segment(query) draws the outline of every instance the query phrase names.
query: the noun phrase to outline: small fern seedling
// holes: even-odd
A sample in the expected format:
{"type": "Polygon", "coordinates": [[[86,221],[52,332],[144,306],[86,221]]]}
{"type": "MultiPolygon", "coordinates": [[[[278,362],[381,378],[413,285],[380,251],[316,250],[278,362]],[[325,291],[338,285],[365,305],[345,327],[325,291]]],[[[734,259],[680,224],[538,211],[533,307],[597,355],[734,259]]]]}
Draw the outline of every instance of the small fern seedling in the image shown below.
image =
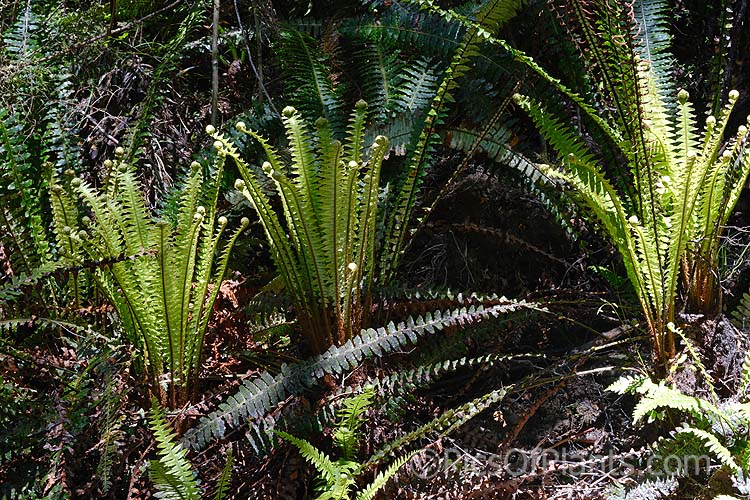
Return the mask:
{"type": "MultiPolygon", "coordinates": [[[[357,461],[356,454],[358,450],[360,435],[359,430],[365,421],[364,414],[373,402],[374,392],[370,387],[360,394],[346,399],[339,413],[339,420],[334,435],[334,442],[341,454],[337,460],[333,460],[306,440],[298,438],[282,431],[273,431],[281,438],[297,447],[301,455],[317,469],[319,474],[316,489],[319,494],[315,500],[349,499],[353,489],[356,485],[356,478],[362,474],[365,465],[357,461]]],[[[376,476],[375,480],[357,494],[356,500],[370,500],[387,482],[415,453],[411,452],[404,456],[395,460],[387,469],[376,476]]]]}
{"type": "MultiPolygon", "coordinates": [[[[645,376],[624,376],[607,389],[620,394],[630,393],[640,396],[633,413],[633,419],[636,424],[642,420],[653,421],[666,421],[668,416],[678,416],[684,422],[674,427],[668,438],[660,439],[655,445],[662,457],[678,456],[686,458],[682,463],[687,464],[689,458],[704,456],[708,453],[719,461],[719,470],[728,472],[736,477],[744,477],[750,470],[750,403],[731,401],[716,403],[700,397],[687,395],[663,381],[655,383],[645,376]]],[[[687,474],[691,471],[687,466],[674,471],[671,464],[669,473],[687,474]]],[[[712,473],[718,473],[716,469],[712,469],[712,473]]]]}

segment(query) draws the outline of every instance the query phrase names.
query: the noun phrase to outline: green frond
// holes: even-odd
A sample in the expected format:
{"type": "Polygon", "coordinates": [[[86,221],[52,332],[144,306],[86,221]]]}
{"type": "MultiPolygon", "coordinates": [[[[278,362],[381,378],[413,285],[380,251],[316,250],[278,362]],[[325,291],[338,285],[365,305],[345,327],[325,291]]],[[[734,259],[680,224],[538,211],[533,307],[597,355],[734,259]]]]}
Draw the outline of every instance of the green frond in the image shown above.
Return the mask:
{"type": "Polygon", "coordinates": [[[385,445],[372,455],[362,468],[376,465],[396,450],[400,449],[424,437],[430,432],[437,432],[442,436],[448,435],[456,429],[460,427],[477,415],[502,400],[507,392],[503,388],[481,396],[457,408],[448,410],[438,417],[415,430],[385,445]]]}
{"type": "Polygon", "coordinates": [[[698,419],[725,420],[724,412],[710,402],[699,398],[686,395],[677,390],[667,386],[664,382],[656,384],[646,377],[623,377],[607,389],[621,394],[627,392],[639,394],[641,398],[636,405],[633,414],[633,422],[638,422],[647,416],[651,417],[658,416],[655,411],[664,408],[668,408],[688,413],[698,419]]]}
{"type": "Polygon", "coordinates": [[[650,66],[650,71],[655,81],[654,85],[658,93],[663,99],[668,98],[676,94],[672,72],[673,72],[674,62],[669,52],[671,48],[672,40],[669,30],[671,15],[672,15],[671,6],[663,0],[636,0],[632,7],[636,23],[634,34],[639,43],[637,50],[642,60],[648,62],[650,66]]]}
{"type": "Polygon", "coordinates": [[[730,450],[720,442],[716,435],[698,428],[687,426],[681,426],[676,428],[673,434],[675,438],[681,434],[689,434],[694,436],[703,442],[706,449],[716,456],[720,461],[722,465],[728,467],[734,472],[742,471],[735,461],[730,450]]]}
{"type": "Polygon", "coordinates": [[[280,31],[278,40],[275,45],[279,59],[282,63],[285,76],[284,81],[287,100],[305,116],[316,117],[322,116],[330,120],[335,130],[343,129],[342,124],[337,121],[342,107],[341,93],[345,89],[334,85],[330,77],[327,65],[327,57],[320,53],[313,38],[301,32],[289,29],[280,31]]]}
{"type": "Polygon", "coordinates": [[[398,113],[384,124],[371,127],[367,130],[365,142],[370,144],[379,134],[389,139],[389,147],[386,153],[386,159],[392,154],[399,157],[407,155],[409,146],[410,146],[414,137],[418,137],[422,122],[415,113],[407,112],[398,113]]]}
{"type": "Polygon", "coordinates": [[[214,496],[214,500],[223,500],[225,496],[229,493],[232,469],[234,462],[234,456],[231,448],[229,448],[226,455],[226,463],[223,469],[216,486],[216,491],[214,496]]]}
{"type": "Polygon", "coordinates": [[[111,374],[107,375],[105,389],[102,398],[101,409],[102,417],[100,427],[100,455],[99,462],[96,469],[96,475],[101,483],[102,491],[106,493],[112,487],[112,466],[115,462],[114,455],[117,449],[117,441],[122,439],[124,436],[121,426],[124,417],[120,411],[121,407],[120,395],[117,391],[116,385],[111,374]]]}
{"type": "Polygon", "coordinates": [[[644,312],[653,317],[659,317],[669,296],[665,288],[665,284],[671,276],[676,276],[676,269],[667,270],[662,264],[662,257],[659,251],[659,241],[649,228],[642,226],[637,219],[631,219],[632,240],[635,251],[634,265],[637,281],[633,281],[640,298],[644,306],[644,312]]]}
{"type": "Polygon", "coordinates": [[[338,413],[339,421],[334,432],[334,442],[340,449],[344,460],[353,460],[358,449],[359,435],[359,428],[365,423],[364,414],[372,404],[375,394],[373,390],[366,388],[363,392],[347,399],[342,403],[342,407],[338,413]]]}
{"type": "Polygon", "coordinates": [[[677,328],[672,325],[668,325],[669,328],[675,329],[680,338],[684,344],[686,350],[701,376],[708,389],[712,402],[717,403],[719,400],[713,380],[712,376],[708,371],[703,362],[700,355],[692,340],[685,335],[682,330],[677,328]]]}
{"type": "Polygon", "coordinates": [[[365,489],[358,493],[356,500],[373,500],[380,489],[382,489],[387,483],[418,451],[413,451],[397,459],[384,470],[377,474],[375,478],[365,489]]]}
{"type": "Polygon", "coordinates": [[[185,181],[174,226],[170,222],[154,219],[146,205],[132,167],[122,160],[124,152],[118,150],[116,162],[106,162],[111,170],[109,181],[103,190],[96,190],[77,178],[69,183],[91,212],[81,221],[87,232],[80,245],[91,260],[114,260],[109,270],[96,270],[97,283],[120,315],[126,335],[142,351],[144,362],[142,368],[148,377],[153,394],[165,405],[180,406],[192,397],[200,367],[203,340],[209,317],[228,262],[228,254],[238,235],[249,223],[246,219],[217,253],[220,240],[227,222],[224,216],[216,220],[216,205],[224,158],[217,154],[211,178],[204,179],[199,163],[194,163],[185,181]]]}
{"type": "Polygon", "coordinates": [[[388,143],[385,138],[377,136],[370,151],[365,150],[364,135],[367,103],[360,100],[351,116],[344,143],[335,139],[329,121],[323,118],[317,120],[315,134],[311,133],[300,114],[292,107],[284,108],[283,119],[291,147],[291,166],[285,167],[277,151],[257,133],[238,123],[238,129],[260,143],[269,158],[263,168],[273,180],[283,209],[287,229],[282,227],[269,199],[261,189],[259,176],[248,168],[233,145],[219,133],[213,134],[223,153],[233,158],[244,178],[235,186],[254,206],[271,245],[273,258],[292,301],[304,332],[314,350],[321,352],[335,342],[344,343],[365,320],[367,312],[363,304],[369,300],[369,285],[373,280],[372,266],[375,249],[375,224],[377,217],[380,171],[388,143]]]}
{"type": "Polygon", "coordinates": [[[476,323],[521,309],[533,307],[533,304],[521,302],[504,302],[490,307],[475,306],[463,307],[450,311],[429,313],[395,325],[393,323],[378,329],[367,329],[340,346],[333,346],[321,355],[310,360],[290,365],[282,365],[280,373],[274,376],[266,372],[255,378],[244,381],[236,394],[232,395],[215,410],[200,419],[198,424],[184,433],[183,442],[190,448],[202,448],[213,439],[219,439],[224,436],[227,426],[236,427],[249,419],[260,421],[290,395],[298,395],[315,386],[327,374],[339,375],[360,366],[365,359],[384,356],[413,344],[420,338],[438,334],[447,327],[460,325],[465,328],[476,323]]]}
{"type": "MultiPolygon", "coordinates": [[[[547,166],[539,166],[541,172],[551,179],[558,178],[570,184],[575,189],[575,194],[597,218],[608,236],[625,257],[624,261],[628,274],[638,293],[642,298],[646,292],[641,284],[641,278],[633,264],[636,248],[631,231],[627,226],[626,206],[619,195],[596,164],[594,157],[577,136],[576,132],[557,118],[550,116],[540,104],[518,95],[515,100],[529,115],[561,157],[562,165],[560,169],[547,166]]],[[[639,239],[642,256],[647,257],[646,262],[652,262],[651,258],[652,250],[646,235],[639,239]]]]}
{"type": "Polygon", "coordinates": [[[434,97],[439,85],[440,81],[437,69],[435,63],[428,59],[417,59],[405,68],[401,76],[401,80],[394,92],[393,103],[393,108],[396,113],[404,112],[415,113],[419,113],[429,105],[434,97]]]}
{"type": "Polygon", "coordinates": [[[303,458],[315,467],[319,471],[329,488],[337,484],[341,480],[342,472],[327,454],[320,451],[307,441],[296,437],[282,431],[276,430],[274,434],[294,445],[299,451],[303,458]]]}
{"type": "Polygon", "coordinates": [[[28,62],[38,47],[37,33],[40,25],[38,17],[33,10],[33,6],[32,2],[27,2],[24,9],[20,10],[16,21],[11,29],[6,32],[3,41],[5,50],[11,55],[13,61],[19,64],[28,62]]]}
{"type": "Polygon", "coordinates": [[[542,179],[542,175],[536,165],[518,152],[512,150],[509,145],[513,133],[507,125],[497,124],[491,127],[483,126],[475,128],[456,128],[446,127],[442,133],[445,143],[451,148],[465,153],[476,152],[484,155],[490,160],[501,165],[510,167],[519,171],[523,176],[528,178],[534,184],[542,179]]]}
{"type": "MultiPolygon", "coordinates": [[[[468,72],[470,63],[478,54],[478,46],[492,34],[479,24],[486,20],[493,29],[502,21],[511,17],[517,2],[498,0],[481,6],[477,15],[479,22],[473,23],[463,36],[461,41],[444,73],[427,112],[422,128],[407,159],[406,168],[401,177],[390,205],[391,211],[387,221],[381,259],[378,266],[379,272],[386,282],[391,279],[400,259],[407,236],[410,219],[416,203],[417,195],[439,136],[437,132],[444,121],[447,105],[455,100],[452,95],[452,91],[457,85],[457,80],[468,72]]],[[[413,2],[431,12],[440,15],[446,14],[431,2],[425,1],[413,2]]],[[[452,11],[448,11],[452,17],[452,11]]]]}
{"type": "Polygon", "coordinates": [[[162,411],[154,400],[149,416],[150,426],[155,437],[159,457],[158,461],[152,461],[149,465],[150,476],[156,487],[157,491],[155,497],[160,499],[171,500],[197,500],[201,498],[201,494],[185,449],[176,441],[176,435],[167,422],[162,411]]]}
{"type": "Polygon", "coordinates": [[[0,108],[0,162],[4,167],[0,173],[0,232],[3,244],[9,256],[13,271],[17,273],[31,273],[37,265],[43,264],[51,259],[49,239],[46,232],[39,201],[43,192],[47,190],[46,181],[51,175],[40,171],[40,167],[34,163],[32,153],[25,140],[26,135],[21,121],[6,108],[0,108]]]}
{"type": "Polygon", "coordinates": [[[398,91],[403,78],[404,73],[409,66],[402,59],[397,52],[387,50],[382,43],[377,42],[365,43],[354,53],[354,59],[359,63],[355,65],[356,78],[362,98],[370,105],[371,113],[376,121],[388,122],[390,115],[396,111],[398,91]]]}
{"type": "Polygon", "coordinates": [[[446,22],[438,16],[397,7],[388,10],[376,16],[365,16],[344,21],[340,29],[343,34],[358,38],[388,49],[406,47],[416,47],[420,54],[428,54],[442,59],[450,57],[460,40],[463,29],[458,23],[446,22]]]}

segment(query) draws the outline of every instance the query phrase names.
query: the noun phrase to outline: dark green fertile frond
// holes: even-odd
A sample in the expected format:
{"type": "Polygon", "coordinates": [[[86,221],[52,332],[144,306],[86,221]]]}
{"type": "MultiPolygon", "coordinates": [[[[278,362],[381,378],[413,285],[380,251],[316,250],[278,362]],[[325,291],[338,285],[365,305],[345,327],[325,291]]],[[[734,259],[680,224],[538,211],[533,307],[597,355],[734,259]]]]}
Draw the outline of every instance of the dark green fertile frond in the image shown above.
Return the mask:
{"type": "Polygon", "coordinates": [[[402,80],[404,71],[410,66],[402,60],[397,52],[387,50],[379,42],[366,43],[356,50],[353,56],[355,62],[354,69],[360,94],[363,100],[367,102],[371,111],[372,118],[379,122],[388,122],[391,114],[396,110],[399,85],[402,80]]]}
{"type": "Polygon", "coordinates": [[[34,164],[31,151],[27,144],[26,132],[16,118],[5,108],[0,108],[0,162],[5,166],[0,172],[0,233],[5,250],[10,259],[14,273],[31,273],[35,268],[51,259],[49,242],[44,226],[40,204],[48,177],[39,172],[39,166],[34,164]]]}
{"type": "Polygon", "coordinates": [[[420,53],[444,59],[450,57],[460,41],[461,34],[464,28],[456,23],[446,22],[438,16],[403,8],[395,4],[381,15],[375,17],[371,16],[345,21],[339,30],[343,33],[388,48],[415,47],[420,53]]]}
{"type": "Polygon", "coordinates": [[[419,113],[431,102],[435,95],[439,84],[439,74],[434,61],[421,58],[414,61],[404,68],[400,75],[401,80],[395,90],[393,100],[393,110],[398,113],[400,112],[419,113]]]}
{"type": "Polygon", "coordinates": [[[6,32],[3,40],[5,49],[16,63],[23,63],[29,60],[38,47],[38,40],[36,34],[39,28],[39,21],[38,16],[34,13],[32,2],[26,2],[25,7],[19,11],[18,17],[12,28],[6,32]]]}
{"type": "Polygon", "coordinates": [[[336,130],[340,130],[343,126],[339,121],[342,106],[341,95],[344,90],[340,85],[335,87],[330,76],[327,57],[320,52],[314,39],[298,31],[286,29],[281,31],[275,46],[284,71],[284,82],[287,100],[306,116],[313,117],[323,116],[330,120],[336,130]]]}
{"type": "Polygon", "coordinates": [[[639,43],[637,51],[643,61],[648,61],[650,65],[650,70],[654,76],[655,87],[662,99],[667,99],[675,95],[677,91],[675,87],[673,74],[674,60],[670,53],[672,42],[672,38],[669,32],[670,22],[672,15],[672,8],[665,0],[636,0],[632,7],[634,17],[636,21],[635,36],[639,43]]]}
{"type": "Polygon", "coordinates": [[[443,131],[444,141],[450,148],[467,153],[471,152],[481,154],[490,160],[503,166],[508,166],[519,171],[525,177],[535,184],[543,177],[536,165],[521,154],[511,148],[510,143],[513,138],[513,133],[506,125],[498,124],[493,127],[488,128],[484,125],[476,128],[454,128],[448,127],[443,131]]]}
{"type": "MultiPolygon", "coordinates": [[[[439,137],[438,132],[445,119],[447,105],[455,100],[452,94],[458,84],[457,80],[468,72],[470,63],[479,53],[479,46],[491,33],[488,28],[494,31],[501,23],[510,17],[520,3],[513,1],[497,0],[481,6],[478,10],[476,22],[470,21],[471,25],[464,35],[449,65],[433,98],[420,133],[407,160],[406,169],[403,173],[392,201],[392,211],[387,222],[381,260],[379,264],[379,272],[387,283],[391,280],[397,266],[407,237],[409,222],[417,200],[417,194],[430,163],[434,147],[439,137]],[[482,24],[487,23],[486,29],[482,24]]],[[[431,2],[425,0],[413,2],[430,12],[445,16],[446,12],[441,10],[431,2]]],[[[448,15],[453,16],[452,10],[448,15]]]]}

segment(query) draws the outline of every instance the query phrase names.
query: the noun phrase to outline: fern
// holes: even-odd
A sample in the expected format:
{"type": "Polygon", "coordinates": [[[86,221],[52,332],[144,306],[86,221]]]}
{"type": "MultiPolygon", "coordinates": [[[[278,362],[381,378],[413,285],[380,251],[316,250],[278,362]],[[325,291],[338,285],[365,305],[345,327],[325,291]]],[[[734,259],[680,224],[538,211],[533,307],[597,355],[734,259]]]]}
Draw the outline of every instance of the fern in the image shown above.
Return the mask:
{"type": "MultiPolygon", "coordinates": [[[[157,58],[146,95],[139,105],[135,122],[128,130],[128,136],[124,142],[126,161],[131,162],[135,159],[143,156],[144,150],[152,139],[149,125],[153,122],[155,113],[165,96],[164,89],[169,79],[177,70],[179,61],[188,45],[186,41],[189,37],[206,19],[206,10],[194,4],[178,7],[184,16],[178,26],[175,34],[162,44],[154,48],[157,58]]],[[[159,186],[161,190],[167,186],[159,186]]]]}
{"type": "Polygon", "coordinates": [[[401,370],[382,376],[369,377],[360,383],[342,388],[327,398],[326,404],[320,412],[323,419],[329,418],[333,413],[339,399],[343,396],[354,394],[367,389],[373,389],[384,399],[380,406],[392,406],[400,404],[403,396],[435,383],[444,377],[463,369],[475,369],[486,368],[512,361],[521,361],[525,359],[545,359],[543,354],[529,354],[509,355],[494,354],[471,358],[448,359],[432,363],[424,363],[415,368],[401,370]]]}
{"type": "MultiPolygon", "coordinates": [[[[509,303],[490,307],[472,306],[442,313],[438,312],[427,314],[396,325],[390,324],[384,328],[364,330],[342,346],[333,346],[321,355],[310,360],[292,365],[283,365],[276,377],[264,371],[259,377],[243,382],[238,393],[228,398],[218,409],[201,418],[197,426],[187,431],[183,439],[186,445],[192,448],[201,448],[211,440],[221,438],[225,435],[227,426],[236,427],[248,419],[253,419],[257,426],[283,401],[290,395],[299,395],[316,384],[327,374],[341,374],[357,367],[368,357],[380,357],[413,344],[421,337],[435,334],[450,326],[460,325],[466,327],[482,320],[529,306],[525,303],[509,303]]],[[[258,432],[273,429],[274,421],[270,420],[258,432]]]]}
{"type": "Polygon", "coordinates": [[[607,500],[665,500],[672,497],[672,496],[679,486],[677,480],[673,478],[664,479],[648,480],[626,491],[622,486],[614,486],[607,496],[607,500]]]}
{"type": "MultiPolygon", "coordinates": [[[[356,75],[355,79],[359,84],[361,96],[372,107],[371,115],[377,122],[389,122],[389,116],[397,110],[399,93],[403,86],[405,65],[396,51],[390,51],[380,43],[364,44],[353,53],[353,59],[362,64],[355,64],[356,75]]],[[[387,138],[390,135],[384,134],[387,138]]]]}
{"type": "MultiPolygon", "coordinates": [[[[747,433],[750,428],[750,407],[749,403],[726,402],[716,405],[702,398],[686,395],[662,382],[657,384],[645,377],[624,376],[607,389],[621,394],[628,392],[637,394],[641,397],[634,410],[633,417],[635,423],[646,417],[650,419],[664,419],[666,410],[677,411],[688,417],[689,421],[678,426],[672,431],[669,438],[661,440],[657,445],[663,456],[695,456],[700,453],[708,451],[719,460],[721,466],[734,474],[742,474],[747,472],[747,433]]],[[[684,474],[689,470],[679,471],[684,474]]]]}
{"type": "Polygon", "coordinates": [[[415,12],[404,5],[394,4],[383,13],[375,16],[370,15],[345,21],[340,29],[343,34],[356,36],[367,42],[379,45],[387,49],[406,47],[415,47],[422,53],[442,59],[450,58],[461,39],[463,27],[457,23],[446,22],[439,17],[425,13],[415,12]]]}
{"type": "Polygon", "coordinates": [[[2,200],[0,211],[0,225],[3,235],[3,244],[11,256],[11,268],[14,273],[31,273],[39,266],[51,260],[48,241],[39,204],[40,192],[44,185],[40,183],[39,172],[32,162],[30,147],[23,141],[24,132],[20,123],[4,108],[0,108],[0,160],[6,166],[0,174],[0,200],[2,200]]]}
{"type": "Polygon", "coordinates": [[[38,40],[36,34],[39,27],[38,17],[34,11],[32,2],[27,1],[23,10],[19,12],[17,19],[14,25],[5,35],[3,40],[5,48],[16,63],[21,63],[29,61],[32,55],[38,46],[38,40]]]}
{"type": "Polygon", "coordinates": [[[18,319],[0,322],[0,352],[15,359],[19,375],[39,365],[34,354],[15,348],[6,334],[17,333],[20,326],[26,327],[26,335],[32,343],[38,342],[44,334],[65,332],[67,346],[80,362],[64,366],[49,365],[46,374],[45,390],[41,392],[26,385],[23,375],[10,379],[0,378],[0,468],[14,473],[5,475],[0,491],[0,496],[15,498],[12,492],[56,498],[69,497],[72,493],[68,469],[77,454],[87,452],[90,446],[85,436],[89,436],[92,428],[89,418],[106,396],[101,397],[101,381],[111,369],[110,362],[115,357],[111,346],[112,340],[89,328],[56,320],[34,318],[25,320],[18,319]]]}
{"type": "MultiPolygon", "coordinates": [[[[627,163],[632,175],[632,185],[622,193],[610,182],[597,157],[580,139],[578,133],[539,102],[518,95],[515,100],[531,117],[538,128],[559,154],[558,166],[540,168],[548,177],[561,179],[572,186],[580,203],[595,214],[597,223],[611,239],[622,257],[630,280],[639,298],[651,334],[654,353],[658,365],[664,369],[675,354],[675,337],[666,326],[674,320],[675,303],[681,275],[688,293],[688,307],[714,313],[718,291],[715,281],[720,228],[736,202],[735,193],[746,181],[749,166],[744,151],[745,127],[740,127],[737,136],[723,142],[728,148],[719,156],[727,119],[738,96],[736,90],[729,93],[730,101],[718,119],[708,119],[705,133],[700,137],[687,91],[675,91],[670,74],[669,37],[664,28],[665,8],[663,1],[644,1],[634,3],[633,9],[611,10],[604,1],[583,6],[581,2],[571,2],[567,7],[575,24],[571,29],[584,34],[582,39],[606,93],[604,111],[601,115],[515,50],[517,58],[578,104],[627,163]],[[728,176],[738,184],[722,182],[728,176]]],[[[503,41],[493,40],[496,44],[507,47],[503,41]]]]}
{"type": "Polygon", "coordinates": [[[299,31],[289,29],[281,31],[276,45],[285,74],[285,85],[289,102],[301,111],[304,116],[315,117],[323,116],[329,120],[334,130],[339,131],[343,130],[344,124],[340,122],[342,104],[341,93],[345,90],[339,86],[334,86],[326,65],[327,57],[318,51],[315,40],[311,37],[299,31]]]}
{"type": "Polygon", "coordinates": [[[104,493],[108,492],[112,486],[111,477],[111,470],[113,458],[117,447],[116,443],[122,436],[122,431],[120,427],[122,416],[120,413],[120,399],[113,380],[112,374],[108,373],[103,399],[101,412],[102,412],[100,447],[101,447],[99,462],[96,469],[96,475],[101,482],[101,488],[104,493]]]}
{"type": "Polygon", "coordinates": [[[104,192],[98,192],[79,179],[71,180],[71,186],[92,212],[93,220],[87,216],[83,219],[84,225],[70,227],[69,233],[79,240],[80,253],[76,258],[97,260],[115,258],[110,271],[98,270],[96,276],[99,285],[117,310],[127,334],[144,355],[145,364],[143,368],[151,383],[151,390],[165,405],[180,406],[194,395],[202,355],[203,339],[228,261],[230,251],[240,232],[250,222],[244,219],[241,226],[231,234],[223,246],[219,243],[228,222],[225,217],[216,217],[216,205],[224,158],[217,157],[213,178],[205,184],[199,163],[193,163],[191,174],[185,185],[175,228],[170,227],[169,223],[151,219],[135,179],[133,168],[121,159],[125,152],[120,149],[118,161],[107,163],[112,170],[109,183],[104,192]],[[143,255],[134,259],[116,260],[123,255],[143,255]],[[207,202],[205,206],[198,204],[201,198],[207,202]]]}
{"type": "Polygon", "coordinates": [[[286,289],[291,295],[297,315],[310,346],[319,353],[334,343],[340,345],[351,337],[367,319],[367,306],[370,300],[375,248],[375,226],[378,210],[378,190],[381,166],[388,142],[383,136],[377,137],[367,153],[363,141],[366,102],[360,101],[351,117],[347,141],[343,145],[335,139],[329,124],[324,118],[316,122],[317,133],[312,137],[298,112],[293,108],[285,108],[283,118],[291,147],[292,163],[289,169],[282,163],[280,154],[255,132],[246,129],[244,123],[238,123],[238,130],[245,132],[259,142],[265,150],[269,161],[263,164],[266,174],[273,178],[282,204],[288,235],[260,185],[259,178],[238,155],[236,148],[221,135],[214,132],[214,137],[228,156],[233,157],[244,179],[235,185],[254,206],[271,245],[273,257],[286,289]],[[288,169],[293,175],[288,177],[285,173],[288,169]]]}
{"type": "Polygon", "coordinates": [[[168,500],[197,500],[201,498],[201,493],[193,472],[192,467],[187,457],[186,449],[182,447],[176,439],[176,434],[170,428],[159,405],[154,401],[149,417],[149,422],[155,437],[159,456],[158,461],[151,461],[149,465],[149,474],[157,489],[156,498],[168,500]]]}
{"type": "Polygon", "coordinates": [[[506,389],[499,389],[479,397],[457,408],[448,410],[438,417],[413,431],[385,445],[372,455],[364,467],[377,463],[394,451],[408,445],[413,442],[424,437],[430,433],[437,432],[442,436],[449,434],[483,411],[502,400],[506,393],[506,389]]]}
{"type": "Polygon", "coordinates": [[[215,500],[221,500],[228,494],[231,477],[231,474],[234,463],[234,458],[231,447],[229,448],[226,455],[226,463],[218,480],[214,497],[215,500]]]}
{"type": "Polygon", "coordinates": [[[680,434],[689,434],[693,435],[703,442],[705,447],[715,456],[720,460],[721,465],[729,468],[734,472],[740,471],[739,467],[735,462],[732,456],[732,452],[720,442],[716,435],[706,431],[688,426],[684,426],[675,428],[674,436],[677,440],[680,434]]]}
{"type": "MultiPolygon", "coordinates": [[[[342,453],[341,457],[335,461],[313,446],[310,442],[277,430],[275,434],[294,445],[299,450],[301,455],[317,469],[320,476],[320,480],[317,489],[320,494],[316,499],[350,498],[350,491],[356,484],[356,478],[363,473],[365,466],[357,461],[355,455],[360,437],[357,430],[365,423],[363,415],[367,407],[371,405],[374,394],[370,389],[362,393],[351,397],[344,401],[340,416],[340,420],[334,433],[334,440],[339,447],[342,453]]],[[[377,475],[374,481],[357,495],[356,499],[371,499],[387,482],[411,457],[415,453],[411,453],[396,460],[384,471],[377,475]]]]}
{"type": "MultiPolygon", "coordinates": [[[[398,264],[408,232],[409,220],[416,204],[416,197],[429,162],[437,137],[438,127],[443,124],[445,116],[445,105],[453,101],[452,91],[457,85],[456,81],[469,70],[468,64],[477,54],[479,45],[487,33],[497,30],[502,24],[512,17],[520,6],[520,2],[512,0],[495,0],[482,6],[477,15],[477,22],[466,31],[450,63],[433,98],[417,140],[412,143],[406,163],[406,169],[401,178],[390,204],[391,208],[385,229],[384,248],[378,267],[383,282],[390,282],[398,264]]],[[[419,2],[420,6],[437,13],[443,13],[440,9],[426,2],[419,2]]]]}

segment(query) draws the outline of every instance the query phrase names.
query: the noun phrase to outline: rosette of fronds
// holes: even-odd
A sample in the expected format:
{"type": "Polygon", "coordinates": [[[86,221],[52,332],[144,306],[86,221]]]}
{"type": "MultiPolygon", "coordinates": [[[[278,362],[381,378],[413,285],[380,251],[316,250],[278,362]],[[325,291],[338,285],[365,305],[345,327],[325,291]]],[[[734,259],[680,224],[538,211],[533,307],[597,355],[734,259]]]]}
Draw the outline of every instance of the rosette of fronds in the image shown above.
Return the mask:
{"type": "Polygon", "coordinates": [[[111,261],[111,266],[97,268],[95,276],[98,284],[117,311],[126,335],[140,351],[143,370],[150,384],[150,391],[165,405],[176,407],[183,405],[196,393],[203,343],[209,319],[228,261],[230,249],[240,232],[248,223],[247,219],[222,242],[228,222],[226,217],[216,217],[216,205],[225,156],[218,154],[211,178],[204,179],[201,164],[194,162],[183,187],[178,212],[174,221],[158,220],[151,215],[137,182],[135,169],[121,158],[125,152],[118,148],[116,161],[105,161],[110,176],[101,191],[75,177],[69,185],[90,212],[80,221],[69,213],[74,203],[63,186],[57,185],[52,189],[56,200],[55,225],[68,253],[67,259],[111,261]]]}
{"type": "Polygon", "coordinates": [[[327,120],[322,117],[315,122],[316,131],[312,133],[300,114],[293,108],[287,106],[282,113],[291,152],[291,165],[285,164],[280,153],[255,131],[247,129],[241,121],[236,127],[259,142],[267,155],[263,170],[274,182],[283,213],[278,213],[261,187],[261,179],[239,156],[233,145],[214,130],[214,137],[224,153],[233,157],[244,180],[238,180],[235,187],[251,202],[265,231],[277,269],[292,300],[304,335],[317,353],[322,353],[332,345],[343,345],[366,322],[372,285],[380,173],[383,157],[389,142],[384,136],[377,136],[370,148],[365,148],[364,137],[366,102],[359,101],[350,119],[345,143],[334,138],[327,120]]]}
{"type": "Polygon", "coordinates": [[[729,91],[729,102],[718,117],[709,117],[701,133],[687,91],[675,89],[667,50],[670,39],[664,28],[665,4],[659,1],[642,0],[612,8],[609,2],[574,2],[568,17],[577,23],[572,29],[583,32],[592,58],[592,76],[601,83],[601,107],[582,106],[585,115],[603,137],[600,147],[611,152],[603,155],[587,146],[578,128],[568,123],[567,117],[556,116],[542,103],[517,94],[515,102],[529,114],[537,127],[557,152],[559,160],[556,165],[541,165],[542,172],[549,177],[563,180],[572,187],[577,201],[594,215],[595,221],[610,238],[622,257],[629,278],[639,298],[651,336],[656,363],[664,367],[675,354],[675,334],[666,326],[674,320],[676,296],[682,275],[691,303],[705,312],[713,311],[717,288],[714,281],[717,270],[718,237],[739,196],[748,174],[750,159],[745,140],[747,128],[743,126],[732,136],[724,138],[729,116],[739,95],[737,91],[729,91]],[[612,158],[622,158],[627,167],[625,175],[612,176],[605,166],[612,158]]]}

